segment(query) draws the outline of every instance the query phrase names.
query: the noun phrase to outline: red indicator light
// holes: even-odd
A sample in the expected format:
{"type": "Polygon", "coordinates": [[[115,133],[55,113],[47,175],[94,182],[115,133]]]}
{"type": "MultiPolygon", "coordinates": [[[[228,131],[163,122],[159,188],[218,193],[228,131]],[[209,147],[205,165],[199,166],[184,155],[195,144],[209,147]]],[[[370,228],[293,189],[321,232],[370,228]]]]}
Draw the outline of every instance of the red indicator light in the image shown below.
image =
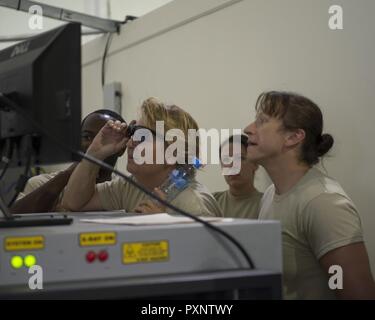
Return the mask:
{"type": "Polygon", "coordinates": [[[99,261],[103,262],[107,260],[109,255],[108,256],[108,252],[103,250],[104,251],[100,251],[98,255],[98,257],[99,261]]]}
{"type": "Polygon", "coordinates": [[[89,251],[86,255],[86,261],[90,263],[92,263],[96,258],[96,256],[95,252],[91,251],[89,251]]]}

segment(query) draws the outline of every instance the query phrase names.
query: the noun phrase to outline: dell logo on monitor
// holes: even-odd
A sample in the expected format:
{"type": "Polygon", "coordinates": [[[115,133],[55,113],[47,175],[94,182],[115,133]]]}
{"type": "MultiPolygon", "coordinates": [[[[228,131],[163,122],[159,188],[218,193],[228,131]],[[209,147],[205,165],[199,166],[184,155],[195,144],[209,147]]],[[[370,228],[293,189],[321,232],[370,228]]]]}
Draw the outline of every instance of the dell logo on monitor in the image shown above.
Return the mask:
{"type": "Polygon", "coordinates": [[[18,55],[26,53],[28,51],[30,43],[30,41],[29,41],[22,43],[14,47],[14,48],[10,56],[10,58],[12,58],[18,55]]]}

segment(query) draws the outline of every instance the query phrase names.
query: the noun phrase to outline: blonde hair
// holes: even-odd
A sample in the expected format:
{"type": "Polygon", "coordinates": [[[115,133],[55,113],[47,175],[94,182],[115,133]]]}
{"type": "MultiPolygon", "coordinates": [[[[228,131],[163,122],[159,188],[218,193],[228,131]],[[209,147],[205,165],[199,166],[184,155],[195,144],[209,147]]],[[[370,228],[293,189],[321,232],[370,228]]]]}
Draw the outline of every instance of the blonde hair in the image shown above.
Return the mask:
{"type": "MultiPolygon", "coordinates": [[[[198,134],[199,126],[192,116],[181,108],[175,105],[167,105],[156,98],[152,97],[144,101],[141,107],[141,117],[145,125],[151,129],[156,130],[156,121],[164,121],[164,132],[166,133],[172,129],[177,129],[181,130],[184,136],[179,138],[185,143],[185,151],[186,155],[185,160],[185,164],[187,161],[187,157],[193,154],[194,156],[199,157],[199,138],[198,134]],[[188,140],[189,134],[189,129],[195,130],[195,150],[189,150],[188,140]]],[[[166,141],[167,144],[171,144],[175,141],[166,141]]]]}

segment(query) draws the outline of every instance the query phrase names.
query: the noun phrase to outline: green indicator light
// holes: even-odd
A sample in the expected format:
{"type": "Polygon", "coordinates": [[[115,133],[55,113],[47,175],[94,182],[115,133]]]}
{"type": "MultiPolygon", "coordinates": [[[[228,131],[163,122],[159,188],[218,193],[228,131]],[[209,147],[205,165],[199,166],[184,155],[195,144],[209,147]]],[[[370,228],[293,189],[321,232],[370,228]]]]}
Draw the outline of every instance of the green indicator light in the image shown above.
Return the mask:
{"type": "Polygon", "coordinates": [[[32,255],[28,255],[24,258],[24,262],[25,266],[29,268],[35,265],[37,261],[36,262],[36,257],[32,255]]]}
{"type": "Polygon", "coordinates": [[[22,257],[19,256],[15,256],[11,258],[11,266],[16,269],[18,269],[22,267],[23,265],[23,261],[22,257]]]}

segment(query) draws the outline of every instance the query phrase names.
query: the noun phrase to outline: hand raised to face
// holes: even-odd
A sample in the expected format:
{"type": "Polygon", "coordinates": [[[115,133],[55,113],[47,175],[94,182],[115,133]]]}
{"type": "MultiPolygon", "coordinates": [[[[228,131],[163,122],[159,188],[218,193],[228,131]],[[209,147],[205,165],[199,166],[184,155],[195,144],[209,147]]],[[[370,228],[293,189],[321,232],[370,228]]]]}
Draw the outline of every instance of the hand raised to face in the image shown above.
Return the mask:
{"type": "Polygon", "coordinates": [[[108,157],[118,153],[124,149],[129,138],[126,133],[128,125],[124,122],[109,120],[98,133],[95,137],[87,151],[88,154],[98,159],[103,160],[108,157]]]}

